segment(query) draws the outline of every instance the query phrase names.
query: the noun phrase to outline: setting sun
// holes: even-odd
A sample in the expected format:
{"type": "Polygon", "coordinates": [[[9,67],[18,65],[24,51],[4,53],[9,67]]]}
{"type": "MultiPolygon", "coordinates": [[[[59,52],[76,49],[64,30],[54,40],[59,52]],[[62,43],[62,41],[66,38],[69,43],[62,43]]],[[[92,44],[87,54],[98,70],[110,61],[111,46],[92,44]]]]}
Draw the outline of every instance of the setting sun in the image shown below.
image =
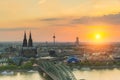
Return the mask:
{"type": "Polygon", "coordinates": [[[97,34],[95,35],[96,39],[100,39],[101,37],[101,35],[99,34],[97,34]]]}

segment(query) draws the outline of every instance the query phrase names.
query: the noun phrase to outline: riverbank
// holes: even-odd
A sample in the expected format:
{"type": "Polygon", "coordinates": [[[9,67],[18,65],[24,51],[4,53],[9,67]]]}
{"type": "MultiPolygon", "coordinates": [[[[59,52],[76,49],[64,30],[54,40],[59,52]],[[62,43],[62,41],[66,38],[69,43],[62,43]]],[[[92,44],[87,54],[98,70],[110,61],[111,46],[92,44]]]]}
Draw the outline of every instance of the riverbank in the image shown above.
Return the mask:
{"type": "Polygon", "coordinates": [[[83,68],[87,68],[85,67],[92,69],[112,69],[116,68],[120,69],[120,62],[119,61],[115,61],[103,62],[96,61],[96,62],[85,61],[85,62],[71,63],[66,63],[71,69],[75,68],[79,69],[83,68]]]}
{"type": "Polygon", "coordinates": [[[120,69],[120,66],[90,66],[91,69],[114,69],[115,68],[120,69]]]}
{"type": "Polygon", "coordinates": [[[71,70],[77,70],[75,69],[80,70],[86,71],[93,70],[101,70],[110,69],[108,70],[116,69],[120,69],[120,66],[85,66],[83,67],[71,67],[70,66],[71,70]]]}
{"type": "Polygon", "coordinates": [[[96,69],[114,69],[115,68],[120,69],[120,66],[118,65],[107,65],[103,66],[105,65],[95,66],[90,65],[88,66],[89,65],[85,66],[87,65],[74,64],[70,65],[72,64],[67,64],[68,66],[71,70],[76,69],[80,69],[78,70],[85,69],[89,70],[96,69]]]}

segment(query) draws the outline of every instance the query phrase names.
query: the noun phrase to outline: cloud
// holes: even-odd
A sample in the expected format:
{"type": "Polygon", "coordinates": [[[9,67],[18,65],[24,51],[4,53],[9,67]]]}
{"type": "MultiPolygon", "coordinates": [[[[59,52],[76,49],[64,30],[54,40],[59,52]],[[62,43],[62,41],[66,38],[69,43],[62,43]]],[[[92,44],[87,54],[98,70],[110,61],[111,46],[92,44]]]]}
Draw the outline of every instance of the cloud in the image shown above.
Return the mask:
{"type": "Polygon", "coordinates": [[[88,23],[86,24],[91,23],[91,18],[87,17],[83,17],[81,18],[75,18],[71,20],[71,24],[85,24],[88,23]]]}
{"type": "Polygon", "coordinates": [[[36,19],[39,21],[56,21],[65,20],[62,18],[47,18],[43,19],[36,19]]]}
{"type": "Polygon", "coordinates": [[[29,28],[19,27],[17,28],[0,28],[0,31],[15,31],[28,30],[34,30],[38,28],[29,28]]]}
{"type": "Polygon", "coordinates": [[[120,24],[120,14],[110,14],[112,15],[107,15],[100,18],[97,19],[99,19],[103,22],[105,22],[111,24],[116,24],[114,25],[120,24]]]}
{"type": "Polygon", "coordinates": [[[50,27],[66,27],[64,26],[68,27],[66,26],[72,26],[72,24],[69,24],[69,19],[68,21],[69,18],[60,17],[62,18],[58,17],[55,17],[57,18],[49,18],[37,19],[34,21],[41,23],[41,25],[47,27],[45,26],[50,27]]]}
{"type": "Polygon", "coordinates": [[[41,0],[38,2],[38,4],[42,4],[46,2],[46,0],[41,0]]]}
{"type": "Polygon", "coordinates": [[[120,25],[120,13],[116,14],[112,14],[106,15],[99,17],[86,17],[71,19],[73,20],[69,23],[74,24],[89,24],[100,23],[104,23],[114,25],[120,25]]]}
{"type": "Polygon", "coordinates": [[[91,17],[87,16],[85,17],[63,17],[49,18],[39,18],[34,20],[34,22],[38,22],[36,23],[40,24],[40,26],[49,27],[72,27],[84,25],[94,25],[98,24],[98,25],[102,23],[102,24],[115,25],[120,25],[120,13],[116,14],[112,14],[101,16],[91,17]]]}

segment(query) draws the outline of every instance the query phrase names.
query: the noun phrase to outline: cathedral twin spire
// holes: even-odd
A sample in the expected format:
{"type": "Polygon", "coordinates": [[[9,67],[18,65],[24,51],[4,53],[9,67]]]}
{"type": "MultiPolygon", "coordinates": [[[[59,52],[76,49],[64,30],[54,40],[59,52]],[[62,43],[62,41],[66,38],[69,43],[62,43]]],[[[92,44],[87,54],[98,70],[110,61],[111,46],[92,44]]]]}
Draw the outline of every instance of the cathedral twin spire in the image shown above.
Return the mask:
{"type": "Polygon", "coordinates": [[[31,32],[30,33],[28,42],[27,44],[27,40],[26,31],[24,33],[23,45],[21,46],[26,47],[33,47],[33,44],[31,32]]]}
{"type": "Polygon", "coordinates": [[[33,44],[31,32],[30,32],[28,44],[28,47],[33,47],[33,44]]]}

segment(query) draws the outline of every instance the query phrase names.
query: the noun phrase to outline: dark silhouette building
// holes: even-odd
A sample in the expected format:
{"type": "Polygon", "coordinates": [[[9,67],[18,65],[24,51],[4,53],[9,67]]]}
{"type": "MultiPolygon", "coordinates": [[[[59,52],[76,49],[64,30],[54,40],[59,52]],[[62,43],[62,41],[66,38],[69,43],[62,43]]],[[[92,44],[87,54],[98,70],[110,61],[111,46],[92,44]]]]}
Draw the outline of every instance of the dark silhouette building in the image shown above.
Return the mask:
{"type": "Polygon", "coordinates": [[[31,34],[31,32],[30,32],[28,44],[28,47],[33,47],[33,42],[31,34]]]}
{"type": "Polygon", "coordinates": [[[23,43],[22,47],[27,47],[27,43],[26,32],[24,32],[24,36],[23,43]]]}
{"type": "Polygon", "coordinates": [[[30,31],[28,43],[27,40],[26,33],[25,31],[24,36],[22,48],[21,56],[24,57],[28,58],[35,57],[36,57],[37,53],[37,48],[32,46],[34,45],[33,44],[32,35],[30,31]]]}
{"type": "Polygon", "coordinates": [[[56,37],[54,33],[53,38],[53,42],[55,46],[55,41],[56,37]]]}
{"type": "Polygon", "coordinates": [[[75,45],[77,46],[81,45],[79,43],[79,37],[76,37],[75,45]]]}

